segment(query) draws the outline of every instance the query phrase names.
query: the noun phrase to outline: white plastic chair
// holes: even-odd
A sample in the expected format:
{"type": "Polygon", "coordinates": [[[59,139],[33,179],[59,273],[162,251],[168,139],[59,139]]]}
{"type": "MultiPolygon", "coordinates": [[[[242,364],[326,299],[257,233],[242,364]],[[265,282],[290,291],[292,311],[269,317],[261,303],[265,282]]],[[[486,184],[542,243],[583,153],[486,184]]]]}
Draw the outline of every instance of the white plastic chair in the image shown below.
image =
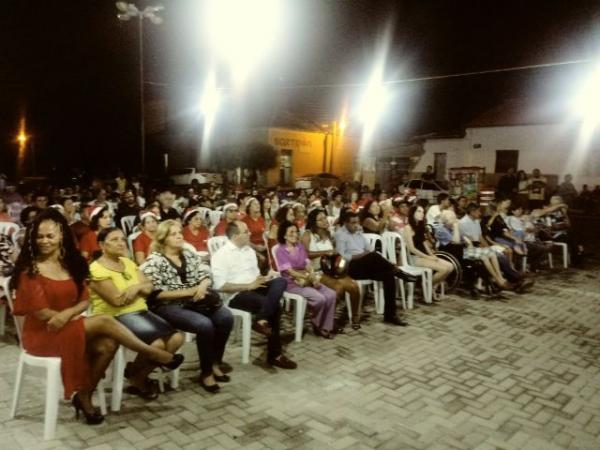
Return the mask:
{"type": "Polygon", "coordinates": [[[129,235],[127,238],[127,243],[129,251],[131,257],[135,262],[135,255],[133,249],[133,241],[142,233],[138,231],[129,235]]]}
{"type": "Polygon", "coordinates": [[[220,221],[223,215],[223,211],[220,211],[210,210],[209,215],[210,223],[212,228],[216,227],[216,226],[220,221]]]}
{"type": "MultiPolygon", "coordinates": [[[[10,277],[4,277],[0,279],[0,297],[5,297],[7,304],[8,302],[10,277]]],[[[0,336],[4,336],[5,332],[5,328],[6,314],[7,307],[6,303],[0,303],[0,336]]]]}
{"type": "MultiPolygon", "coordinates": [[[[552,243],[553,247],[560,247],[562,250],[563,264],[563,268],[568,268],[569,262],[569,256],[568,245],[567,243],[550,241],[552,242],[549,243],[552,243]]],[[[549,252],[548,253],[548,259],[549,267],[553,269],[553,256],[551,251],[549,252]]]]}
{"type": "MultiPolygon", "coordinates": [[[[377,314],[384,314],[384,310],[385,302],[383,288],[383,282],[375,280],[354,280],[359,284],[360,294],[362,299],[364,289],[372,284],[376,311],[377,314]]],[[[373,233],[363,233],[363,234],[369,245],[369,251],[375,252],[377,242],[379,242],[383,251],[383,242],[381,236],[373,233]]]]}
{"type": "Polygon", "coordinates": [[[228,241],[228,238],[225,236],[216,236],[208,239],[207,244],[209,252],[212,255],[228,241]]]}
{"type": "MultiPolygon", "coordinates": [[[[16,413],[21,392],[21,388],[25,373],[25,366],[41,367],[46,369],[46,393],[44,423],[44,440],[52,440],[55,434],[58,412],[59,402],[63,395],[64,391],[61,375],[61,358],[57,357],[39,357],[28,354],[22,345],[22,326],[24,318],[13,315],[13,317],[21,351],[19,357],[12,403],[10,413],[10,419],[14,419],[16,413]]],[[[106,402],[102,380],[98,385],[98,392],[100,408],[103,414],[106,414],[106,402]]],[[[7,289],[6,294],[8,306],[13,312],[13,303],[10,290],[7,289]]]]}
{"type": "MultiPolygon", "coordinates": [[[[294,301],[295,305],[294,311],[295,317],[295,342],[301,342],[304,325],[304,321],[307,305],[307,299],[298,294],[294,294],[287,291],[283,293],[283,302],[287,305],[294,301]]],[[[279,264],[277,260],[276,253],[279,247],[279,244],[275,244],[271,250],[273,260],[278,271],[279,264]]]]}
{"type": "Polygon", "coordinates": [[[20,227],[16,224],[12,222],[0,222],[0,234],[3,234],[9,237],[11,237],[18,231],[20,227]]]}
{"type": "MultiPolygon", "coordinates": [[[[426,303],[432,303],[432,270],[428,268],[411,265],[408,263],[407,248],[401,234],[394,232],[387,231],[382,234],[383,242],[383,248],[387,259],[393,264],[398,265],[400,269],[409,274],[415,276],[421,276],[422,280],[422,287],[426,303]],[[396,248],[396,241],[400,241],[400,265],[397,261],[396,248]]],[[[408,283],[408,298],[405,302],[403,283],[400,283],[403,302],[403,307],[410,309],[414,308],[414,283],[408,283]]]]}
{"type": "Polygon", "coordinates": [[[120,221],[121,222],[120,224],[121,228],[126,236],[130,234],[133,230],[134,228],[134,224],[136,217],[135,215],[129,215],[127,216],[123,216],[120,221]]]}

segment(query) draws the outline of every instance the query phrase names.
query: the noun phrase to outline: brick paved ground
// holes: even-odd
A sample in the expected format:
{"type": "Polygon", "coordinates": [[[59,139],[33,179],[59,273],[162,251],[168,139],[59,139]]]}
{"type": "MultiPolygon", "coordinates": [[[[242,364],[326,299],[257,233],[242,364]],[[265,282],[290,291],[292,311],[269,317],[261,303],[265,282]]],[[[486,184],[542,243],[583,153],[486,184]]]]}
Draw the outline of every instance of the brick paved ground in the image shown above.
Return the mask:
{"type": "MultiPolygon", "coordinates": [[[[17,355],[13,339],[5,338],[0,344],[0,409],[0,447],[4,449],[69,448],[117,449],[122,448],[157,449],[243,448],[420,449],[600,449],[600,283],[597,264],[589,269],[561,271],[542,276],[531,293],[501,301],[473,301],[451,296],[440,306],[419,308],[409,313],[410,328],[393,328],[383,325],[378,317],[370,316],[360,332],[350,332],[330,342],[307,334],[302,343],[290,343],[287,351],[300,365],[295,373],[265,368],[258,361],[242,367],[238,344],[230,344],[226,357],[234,365],[233,380],[217,395],[207,394],[193,382],[195,371],[188,364],[179,390],[166,393],[150,404],[125,395],[122,412],[109,414],[104,424],[93,428],[76,422],[71,407],[61,406],[56,440],[44,442],[39,439],[42,433],[43,389],[35,375],[28,378],[17,420],[7,421],[17,355]]],[[[258,358],[265,348],[257,337],[251,356],[258,358]]]]}

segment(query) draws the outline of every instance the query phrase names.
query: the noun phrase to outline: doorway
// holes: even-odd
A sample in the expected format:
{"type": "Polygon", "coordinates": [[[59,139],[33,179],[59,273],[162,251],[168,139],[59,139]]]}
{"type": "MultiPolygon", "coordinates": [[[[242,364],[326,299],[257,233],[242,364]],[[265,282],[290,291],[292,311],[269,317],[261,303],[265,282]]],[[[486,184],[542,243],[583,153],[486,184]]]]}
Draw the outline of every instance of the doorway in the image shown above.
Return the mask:
{"type": "Polygon", "coordinates": [[[445,180],[446,178],[447,153],[434,153],[434,173],[437,180],[445,180]]]}
{"type": "Polygon", "coordinates": [[[280,156],[280,180],[279,184],[283,186],[291,185],[292,161],[292,149],[282,149],[280,156]]]}

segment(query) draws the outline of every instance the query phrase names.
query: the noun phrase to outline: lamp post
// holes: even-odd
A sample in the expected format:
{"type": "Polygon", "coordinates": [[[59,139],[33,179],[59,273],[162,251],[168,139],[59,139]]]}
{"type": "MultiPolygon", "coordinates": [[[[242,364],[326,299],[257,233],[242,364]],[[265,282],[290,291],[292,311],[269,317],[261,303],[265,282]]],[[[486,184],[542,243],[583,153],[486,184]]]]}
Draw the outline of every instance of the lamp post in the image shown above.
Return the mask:
{"type": "Polygon", "coordinates": [[[153,24],[157,25],[162,23],[163,19],[156,14],[165,8],[161,5],[149,6],[140,11],[133,3],[120,2],[116,2],[116,6],[119,12],[116,17],[121,21],[128,21],[132,18],[138,18],[139,26],[139,56],[140,60],[139,65],[140,101],[140,144],[141,170],[144,174],[146,170],[145,139],[144,95],[143,35],[143,23],[144,19],[149,19],[153,24]]]}

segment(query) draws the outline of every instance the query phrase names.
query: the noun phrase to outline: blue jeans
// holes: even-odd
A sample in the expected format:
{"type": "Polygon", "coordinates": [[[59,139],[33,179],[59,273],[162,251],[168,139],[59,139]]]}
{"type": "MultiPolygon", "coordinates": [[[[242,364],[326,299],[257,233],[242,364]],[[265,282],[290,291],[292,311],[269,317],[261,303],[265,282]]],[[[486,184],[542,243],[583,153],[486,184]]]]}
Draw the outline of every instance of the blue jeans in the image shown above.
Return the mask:
{"type": "Polygon", "coordinates": [[[222,362],[225,346],[233,325],[233,316],[230,310],[225,307],[221,307],[209,316],[204,315],[186,308],[180,305],[175,305],[163,304],[154,309],[155,313],[164,319],[177,329],[195,334],[197,349],[200,360],[201,373],[205,376],[212,374],[213,364],[222,362]]]}

